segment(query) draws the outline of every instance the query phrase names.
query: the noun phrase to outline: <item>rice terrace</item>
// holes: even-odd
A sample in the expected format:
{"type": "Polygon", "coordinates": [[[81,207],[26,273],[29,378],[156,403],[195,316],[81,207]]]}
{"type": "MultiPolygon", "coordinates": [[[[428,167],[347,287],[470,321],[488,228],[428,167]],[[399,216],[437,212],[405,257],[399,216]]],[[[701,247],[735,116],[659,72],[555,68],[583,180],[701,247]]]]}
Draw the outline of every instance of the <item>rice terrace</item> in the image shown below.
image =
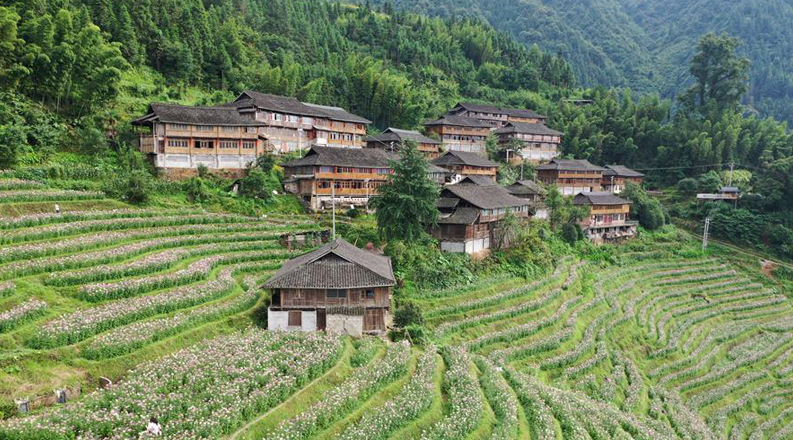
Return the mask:
{"type": "Polygon", "coordinates": [[[611,264],[566,258],[544,277],[531,280],[500,275],[459,288],[411,293],[424,310],[430,335],[421,347],[369,337],[358,339],[314,333],[265,331],[250,325],[266,299],[259,286],[283,261],[297,254],[278,243],[282,233],[320,230],[309,217],[262,218],[160,209],[102,209],[116,204],[98,195],[46,189],[29,180],[1,179],[0,208],[10,210],[21,193],[35,201],[95,209],[3,217],[1,270],[2,396],[6,410],[21,396],[45,396],[55,389],[69,390],[68,403],[43,406],[0,423],[0,437],[9,439],[100,438],[137,438],[150,416],[156,415],[166,438],[310,439],[509,439],[789,439],[793,431],[793,313],[789,300],[750,265],[733,264],[726,258],[701,254],[696,241],[682,239],[677,232],[657,234],[624,246],[611,264]],[[101,377],[111,378],[112,385],[97,390],[101,377]]]}

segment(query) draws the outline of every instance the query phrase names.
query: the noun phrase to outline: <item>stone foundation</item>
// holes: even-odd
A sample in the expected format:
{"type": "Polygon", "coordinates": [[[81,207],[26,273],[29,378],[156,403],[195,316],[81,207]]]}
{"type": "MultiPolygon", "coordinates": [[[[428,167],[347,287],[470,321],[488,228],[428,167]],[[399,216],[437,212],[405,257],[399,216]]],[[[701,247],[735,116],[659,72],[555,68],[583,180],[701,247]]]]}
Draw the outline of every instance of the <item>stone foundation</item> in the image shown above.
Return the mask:
{"type": "MultiPolygon", "coordinates": [[[[173,181],[184,180],[198,176],[198,172],[197,168],[157,168],[157,175],[168,180],[175,180],[173,181]]],[[[210,174],[221,177],[221,178],[234,180],[244,178],[247,174],[247,169],[212,169],[208,169],[210,174]]]]}

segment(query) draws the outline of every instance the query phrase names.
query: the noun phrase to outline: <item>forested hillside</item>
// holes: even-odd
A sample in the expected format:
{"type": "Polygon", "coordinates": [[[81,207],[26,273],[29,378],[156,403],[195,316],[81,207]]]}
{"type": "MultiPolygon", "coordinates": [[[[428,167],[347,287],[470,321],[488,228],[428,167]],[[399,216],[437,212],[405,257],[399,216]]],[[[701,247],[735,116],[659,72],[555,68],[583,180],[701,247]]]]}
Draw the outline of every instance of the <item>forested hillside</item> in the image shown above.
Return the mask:
{"type": "Polygon", "coordinates": [[[667,97],[673,97],[683,91],[690,82],[687,72],[689,61],[694,54],[696,41],[707,32],[726,33],[743,41],[745,45],[740,52],[752,61],[751,86],[744,102],[762,114],[793,122],[793,105],[789,102],[793,93],[793,63],[788,55],[793,47],[793,5],[783,0],[746,0],[726,2],[715,0],[592,0],[584,1],[562,0],[395,0],[396,6],[440,16],[481,17],[526,45],[538,44],[543,50],[561,53],[571,64],[578,79],[585,85],[627,86],[638,92],[656,91],[667,97]]]}

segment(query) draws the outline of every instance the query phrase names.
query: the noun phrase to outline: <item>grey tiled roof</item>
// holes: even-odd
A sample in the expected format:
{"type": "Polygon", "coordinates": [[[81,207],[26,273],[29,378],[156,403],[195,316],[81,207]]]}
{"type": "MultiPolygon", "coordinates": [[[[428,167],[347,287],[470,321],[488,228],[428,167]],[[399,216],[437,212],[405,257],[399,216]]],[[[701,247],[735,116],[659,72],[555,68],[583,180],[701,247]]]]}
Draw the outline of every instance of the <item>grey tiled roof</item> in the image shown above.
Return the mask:
{"type": "Polygon", "coordinates": [[[540,135],[559,136],[563,136],[563,133],[549,128],[544,124],[540,123],[510,122],[505,126],[495,131],[496,134],[508,134],[512,133],[531,134],[540,135]]]}
{"type": "Polygon", "coordinates": [[[473,118],[454,115],[445,115],[438,119],[424,124],[426,126],[445,125],[480,128],[491,128],[491,126],[477,119],[473,118]]]}
{"type": "Polygon", "coordinates": [[[391,153],[381,149],[369,148],[349,148],[313,146],[302,158],[282,164],[285,167],[308,166],[336,166],[355,167],[378,168],[391,168],[390,161],[399,160],[397,156],[391,153]]]}
{"type": "Polygon", "coordinates": [[[466,185],[449,185],[444,188],[440,197],[456,197],[467,202],[472,205],[482,209],[492,209],[514,207],[528,205],[528,201],[516,197],[512,195],[504,188],[498,185],[488,186],[466,185]]]}
{"type": "Polygon", "coordinates": [[[536,194],[545,194],[545,190],[537,183],[533,181],[529,180],[524,180],[522,181],[518,181],[511,185],[506,188],[511,194],[519,194],[523,195],[536,194]]]}
{"type": "Polygon", "coordinates": [[[529,118],[546,119],[547,117],[539,114],[531,110],[525,109],[503,108],[490,105],[477,104],[460,102],[456,105],[470,111],[485,113],[501,114],[505,114],[509,116],[529,118]]]}
{"type": "Polygon", "coordinates": [[[244,91],[235,101],[226,105],[240,108],[254,106],[266,110],[287,113],[297,115],[324,118],[335,120],[365,124],[371,123],[371,121],[348,112],[342,108],[338,107],[326,106],[301,102],[295,98],[291,97],[261,93],[254,91],[244,91]]]}
{"type": "Polygon", "coordinates": [[[267,288],[286,288],[341,289],[392,286],[396,284],[390,258],[379,254],[357,248],[340,237],[316,250],[293,259],[284,264],[262,287],[267,288]]]}
{"type": "Polygon", "coordinates": [[[410,130],[404,130],[393,128],[388,128],[383,133],[365,138],[366,141],[395,142],[402,142],[408,140],[419,143],[432,144],[441,144],[441,142],[428,137],[416,131],[410,130]]]}
{"type": "Polygon", "coordinates": [[[455,210],[450,216],[446,217],[442,217],[438,219],[438,224],[465,224],[465,225],[474,223],[477,219],[480,213],[479,209],[467,207],[460,207],[455,210]]]}
{"type": "Polygon", "coordinates": [[[629,177],[643,177],[645,174],[633,170],[626,167],[622,165],[605,165],[606,170],[603,174],[607,176],[612,175],[616,176],[629,177]]]}
{"type": "Polygon", "coordinates": [[[601,171],[605,171],[605,169],[601,167],[591,164],[588,160],[566,159],[552,159],[549,163],[537,166],[535,170],[580,170],[601,171]]]}
{"type": "Polygon", "coordinates": [[[470,175],[465,177],[455,185],[470,185],[489,186],[493,186],[498,184],[491,178],[486,176],[476,175],[470,175]]]}
{"type": "Polygon", "coordinates": [[[173,123],[195,125],[215,125],[238,126],[264,126],[265,124],[248,117],[242,116],[235,108],[223,107],[202,107],[160,103],[151,103],[148,108],[147,114],[133,121],[133,124],[140,125],[155,119],[163,123],[173,123]]]}
{"type": "Polygon", "coordinates": [[[439,166],[456,165],[465,165],[481,167],[499,167],[498,163],[489,160],[475,153],[456,151],[448,151],[442,156],[433,160],[432,163],[439,166]]]}
{"type": "Polygon", "coordinates": [[[623,199],[609,192],[583,192],[575,196],[573,203],[576,205],[616,205],[631,204],[630,200],[623,199]]]}

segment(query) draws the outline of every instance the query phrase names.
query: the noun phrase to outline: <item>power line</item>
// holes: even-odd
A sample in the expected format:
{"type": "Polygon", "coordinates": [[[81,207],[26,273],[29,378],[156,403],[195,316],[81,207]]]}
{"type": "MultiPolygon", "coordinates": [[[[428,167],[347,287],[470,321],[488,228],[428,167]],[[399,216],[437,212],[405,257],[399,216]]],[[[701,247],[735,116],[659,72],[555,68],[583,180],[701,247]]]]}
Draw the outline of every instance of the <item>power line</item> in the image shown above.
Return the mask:
{"type": "Polygon", "coordinates": [[[710,167],[727,166],[732,164],[730,163],[720,163],[722,164],[717,164],[695,165],[684,166],[668,167],[654,168],[650,168],[634,169],[637,171],[645,171],[668,170],[682,169],[705,168],[710,167]]]}

